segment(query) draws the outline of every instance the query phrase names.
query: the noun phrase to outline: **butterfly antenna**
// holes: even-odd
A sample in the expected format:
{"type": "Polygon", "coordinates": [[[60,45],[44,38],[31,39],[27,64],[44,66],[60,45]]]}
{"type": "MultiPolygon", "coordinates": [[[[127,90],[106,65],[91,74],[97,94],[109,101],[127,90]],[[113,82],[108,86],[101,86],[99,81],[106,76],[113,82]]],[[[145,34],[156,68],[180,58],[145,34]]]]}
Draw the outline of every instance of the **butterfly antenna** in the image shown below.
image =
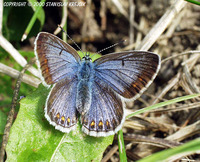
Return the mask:
{"type": "Polygon", "coordinates": [[[67,36],[76,46],[80,51],[84,54],[82,50],[81,49],[77,44],[67,33],[58,23],[58,26],[67,36]]]}
{"type": "Polygon", "coordinates": [[[125,42],[127,40],[123,40],[119,42],[112,45],[101,50],[96,53],[101,53],[101,52],[114,47],[115,46],[116,46],[125,42]]]}

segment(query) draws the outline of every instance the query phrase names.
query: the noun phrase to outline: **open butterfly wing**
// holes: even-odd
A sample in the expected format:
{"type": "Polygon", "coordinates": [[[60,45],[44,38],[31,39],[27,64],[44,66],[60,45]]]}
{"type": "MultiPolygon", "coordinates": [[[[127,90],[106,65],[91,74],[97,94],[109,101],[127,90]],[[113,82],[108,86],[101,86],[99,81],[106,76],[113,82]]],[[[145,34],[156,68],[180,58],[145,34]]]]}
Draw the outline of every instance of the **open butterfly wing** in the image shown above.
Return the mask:
{"type": "Polygon", "coordinates": [[[115,134],[121,128],[125,118],[124,110],[125,106],[124,101],[120,96],[131,101],[137,97],[148,87],[155,77],[160,67],[160,59],[158,55],[149,52],[137,51],[130,51],[128,52],[108,54],[94,61],[94,69],[95,73],[93,85],[92,96],[91,104],[89,109],[86,113],[81,115],[82,129],[85,133],[94,136],[106,136],[115,134]]]}
{"type": "Polygon", "coordinates": [[[60,39],[52,34],[44,32],[40,32],[37,37],[35,41],[35,52],[36,56],[38,59],[38,65],[40,66],[41,72],[42,75],[44,80],[42,81],[48,85],[53,84],[65,78],[73,78],[76,73],[78,69],[78,62],[80,61],[80,57],[78,54],[71,46],[64,42],[60,39]]]}
{"type": "Polygon", "coordinates": [[[48,97],[47,98],[45,108],[45,116],[50,123],[51,124],[55,126],[55,128],[63,132],[69,132],[75,128],[77,123],[77,112],[75,103],[76,97],[77,82],[77,78],[75,76],[73,79],[69,80],[65,79],[55,84],[51,90],[48,97]]]}
{"type": "Polygon", "coordinates": [[[106,84],[107,86],[112,88],[115,92],[124,98],[129,100],[133,100],[140,96],[152,82],[156,75],[160,67],[160,57],[156,54],[150,52],[142,51],[126,51],[128,52],[115,53],[106,55],[94,61],[95,65],[96,63],[95,70],[95,76],[101,80],[102,84],[106,84]]]}
{"type": "Polygon", "coordinates": [[[104,84],[103,83],[101,79],[95,78],[93,85],[92,101],[89,109],[86,113],[81,115],[82,131],[91,136],[98,136],[96,137],[102,136],[106,136],[115,134],[120,128],[121,130],[122,123],[124,122],[125,118],[123,107],[124,107],[124,103],[118,95],[112,90],[104,84]]]}

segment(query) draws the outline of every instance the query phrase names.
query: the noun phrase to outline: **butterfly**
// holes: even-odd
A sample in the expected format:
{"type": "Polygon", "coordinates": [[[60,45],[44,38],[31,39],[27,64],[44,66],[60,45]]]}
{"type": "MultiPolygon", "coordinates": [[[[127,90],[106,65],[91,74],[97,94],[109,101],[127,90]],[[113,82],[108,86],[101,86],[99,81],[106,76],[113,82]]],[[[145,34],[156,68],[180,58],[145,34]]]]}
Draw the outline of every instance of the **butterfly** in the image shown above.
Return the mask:
{"type": "Polygon", "coordinates": [[[144,51],[130,51],[108,54],[101,57],[92,62],[92,60],[87,53],[81,60],[81,58],[74,48],[54,35],[46,32],[40,32],[37,36],[35,42],[35,53],[38,65],[41,72],[43,82],[45,86],[53,85],[46,100],[45,107],[45,116],[49,123],[62,132],[68,133],[76,128],[77,122],[80,120],[82,127],[82,131],[88,135],[99,137],[112,135],[116,133],[121,129],[125,119],[125,101],[132,101],[139,97],[147,88],[152,82],[158,73],[160,66],[160,57],[156,54],[144,51]]]}

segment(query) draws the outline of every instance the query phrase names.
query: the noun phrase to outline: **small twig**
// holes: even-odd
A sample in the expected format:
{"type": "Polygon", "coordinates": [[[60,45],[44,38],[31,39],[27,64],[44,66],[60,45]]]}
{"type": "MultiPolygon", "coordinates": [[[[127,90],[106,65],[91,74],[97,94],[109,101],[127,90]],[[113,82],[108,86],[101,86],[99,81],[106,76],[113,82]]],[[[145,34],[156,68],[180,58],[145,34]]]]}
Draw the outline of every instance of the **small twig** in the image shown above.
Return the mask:
{"type": "Polygon", "coordinates": [[[113,155],[118,149],[118,145],[116,145],[113,147],[112,148],[104,157],[101,161],[102,162],[107,162],[113,155]]]}
{"type": "Polygon", "coordinates": [[[177,84],[180,78],[180,72],[168,82],[167,86],[163,89],[161,93],[157,94],[156,97],[151,104],[152,105],[156,104],[159,100],[159,98],[163,98],[164,95],[173,87],[177,84]]]}
{"type": "Polygon", "coordinates": [[[194,123],[185,127],[183,127],[178,131],[171,135],[170,135],[164,139],[171,140],[181,141],[183,140],[194,135],[199,133],[200,131],[200,121],[198,121],[194,123]]]}
{"type": "MultiPolygon", "coordinates": [[[[200,54],[200,51],[186,51],[188,52],[184,52],[180,54],[175,55],[168,57],[167,58],[162,60],[162,64],[167,61],[180,56],[191,54],[200,54]]],[[[183,66],[183,63],[182,64],[183,66]]]]}
{"type": "Polygon", "coordinates": [[[105,1],[107,0],[101,0],[100,4],[101,3],[100,13],[101,21],[101,30],[104,31],[105,31],[107,27],[107,23],[106,10],[107,9],[106,6],[106,2],[105,1]]]}
{"type": "Polygon", "coordinates": [[[176,19],[173,19],[172,23],[171,24],[168,28],[165,34],[158,39],[160,40],[161,38],[161,41],[164,36],[164,38],[168,38],[168,39],[172,37],[175,32],[176,29],[178,25],[180,25],[182,19],[185,15],[187,12],[187,8],[186,8],[181,11],[180,12],[176,17],[176,19]]]}
{"type": "MultiPolygon", "coordinates": [[[[27,62],[25,58],[18,52],[8,40],[3,37],[3,35],[0,35],[0,46],[1,46],[14,58],[17,62],[18,63],[23,67],[27,64],[27,62]]],[[[33,67],[29,67],[28,70],[29,71],[34,75],[38,77],[40,77],[39,72],[38,70],[33,67]]]]}
{"type": "MultiPolygon", "coordinates": [[[[64,5],[63,8],[64,6],[63,10],[63,14],[62,19],[60,25],[61,26],[64,27],[62,26],[66,25],[67,19],[67,6],[64,5]]],[[[54,35],[57,35],[61,30],[61,28],[59,27],[58,26],[54,32],[54,35]]],[[[67,0],[63,0],[63,4],[65,1],[67,0]]],[[[64,39],[64,41],[65,41],[65,40],[64,39]]]]}
{"type": "MultiPolygon", "coordinates": [[[[141,32],[137,32],[136,36],[135,45],[134,47],[136,48],[141,44],[142,38],[143,36],[141,32]]],[[[141,16],[139,24],[140,29],[141,28],[146,28],[147,24],[147,22],[144,17],[145,16],[141,16]]]]}
{"type": "Polygon", "coordinates": [[[148,137],[140,135],[132,134],[127,134],[125,135],[124,136],[124,140],[129,141],[133,141],[135,144],[135,142],[138,143],[142,143],[140,142],[144,143],[160,147],[169,148],[175,147],[180,145],[181,143],[174,141],[172,141],[164,139],[153,137],[148,137]]]}
{"type": "Polygon", "coordinates": [[[133,130],[146,131],[154,131],[152,132],[160,131],[168,133],[170,129],[171,130],[177,129],[176,128],[176,127],[172,125],[166,123],[162,123],[158,120],[151,118],[139,115],[132,117],[131,120],[127,120],[124,124],[123,127],[127,129],[129,129],[129,128],[133,130]]]}
{"type": "MultiPolygon", "coordinates": [[[[135,6],[133,0],[129,0],[129,4],[130,8],[129,6],[130,13],[129,20],[131,24],[133,24],[135,15],[134,16],[135,12],[135,6]]],[[[133,44],[134,42],[134,29],[130,24],[129,31],[129,45],[133,44]]]]}
{"type": "Polygon", "coordinates": [[[14,91],[14,94],[12,99],[12,103],[10,111],[8,115],[7,121],[4,131],[3,139],[1,148],[0,153],[0,162],[3,162],[4,158],[5,150],[8,140],[11,126],[12,126],[15,110],[16,104],[17,106],[17,101],[19,92],[22,79],[23,76],[25,71],[31,66],[32,66],[33,63],[35,63],[35,59],[33,60],[32,60],[25,66],[21,72],[18,77],[14,91]]]}
{"type": "Polygon", "coordinates": [[[134,21],[129,21],[129,18],[128,14],[125,9],[124,9],[119,1],[120,0],[112,0],[112,1],[119,11],[129,22],[131,26],[135,28],[138,32],[139,31],[145,35],[145,31],[143,31],[143,30],[139,28],[138,24],[134,21]]]}
{"type": "MultiPolygon", "coordinates": [[[[183,66],[186,64],[188,64],[189,70],[190,72],[191,70],[196,64],[197,63],[199,58],[200,58],[200,55],[193,55],[188,59],[184,60],[181,64],[183,66]]],[[[192,51],[190,52],[194,52],[190,54],[195,54],[196,53],[200,54],[200,51],[192,51]]]]}
{"type": "MultiPolygon", "coordinates": [[[[20,73],[20,72],[12,68],[1,63],[0,64],[0,72],[9,76],[13,78],[17,79],[20,73]]],[[[41,82],[41,80],[36,78],[36,77],[31,76],[26,74],[25,73],[22,79],[22,83],[23,82],[37,88],[38,86],[41,82]]]]}
{"type": "MultiPolygon", "coordinates": [[[[89,16],[91,11],[90,12],[91,8],[91,5],[92,1],[91,0],[87,0],[87,5],[85,9],[85,11],[83,23],[82,27],[81,32],[82,39],[86,37],[87,33],[87,29],[89,24],[88,23],[89,16]]],[[[86,50],[86,46],[84,42],[82,42],[81,47],[81,48],[84,52],[86,50]]]]}
{"type": "Polygon", "coordinates": [[[200,93],[199,88],[195,83],[195,82],[192,81],[192,76],[191,75],[188,67],[186,63],[184,66],[184,70],[183,68],[185,74],[186,80],[189,85],[190,89],[195,93],[200,93]]]}

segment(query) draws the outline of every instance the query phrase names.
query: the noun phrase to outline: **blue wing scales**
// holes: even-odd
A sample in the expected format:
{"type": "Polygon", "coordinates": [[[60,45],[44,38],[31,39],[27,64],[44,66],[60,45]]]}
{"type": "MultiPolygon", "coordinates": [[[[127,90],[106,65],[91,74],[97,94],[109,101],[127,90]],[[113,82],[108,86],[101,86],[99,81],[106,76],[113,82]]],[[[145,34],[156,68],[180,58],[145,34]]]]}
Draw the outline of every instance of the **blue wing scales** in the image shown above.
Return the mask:
{"type": "Polygon", "coordinates": [[[77,119],[76,100],[77,79],[75,76],[73,79],[69,80],[65,79],[55,84],[51,90],[48,97],[47,98],[45,108],[45,116],[50,123],[51,124],[55,126],[55,128],[63,132],[69,132],[75,128],[77,123],[77,119]]]}
{"type": "Polygon", "coordinates": [[[115,134],[120,128],[121,130],[122,122],[123,124],[125,118],[124,111],[123,106],[124,108],[124,103],[118,95],[111,89],[104,84],[102,86],[102,81],[97,78],[96,78],[94,84],[93,82],[92,101],[88,111],[84,114],[81,116],[82,128],[83,132],[92,136],[106,136],[115,134]]]}
{"type": "Polygon", "coordinates": [[[159,56],[155,54],[150,52],[136,51],[126,51],[128,52],[109,54],[104,56],[98,59],[94,62],[96,65],[95,71],[96,77],[103,81],[106,85],[110,86],[114,91],[126,99],[130,99],[131,100],[135,99],[148,87],[155,77],[160,67],[160,60],[159,56]]]}
{"type": "Polygon", "coordinates": [[[39,33],[35,41],[35,50],[36,56],[38,59],[38,64],[40,67],[44,83],[48,85],[54,84],[55,83],[65,78],[73,78],[77,71],[80,59],[80,57],[76,51],[69,45],[61,40],[61,39],[57,37],[52,34],[44,32],[40,32],[42,33],[39,33]]]}

